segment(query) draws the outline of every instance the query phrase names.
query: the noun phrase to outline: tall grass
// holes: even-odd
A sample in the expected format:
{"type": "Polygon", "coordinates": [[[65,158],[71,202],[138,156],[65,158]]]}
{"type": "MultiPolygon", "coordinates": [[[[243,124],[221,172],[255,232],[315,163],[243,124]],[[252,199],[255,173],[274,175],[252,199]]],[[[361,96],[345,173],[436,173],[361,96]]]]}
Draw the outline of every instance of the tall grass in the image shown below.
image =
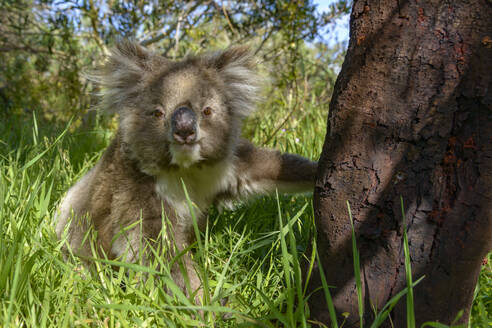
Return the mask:
{"type": "MultiPolygon", "coordinates": [[[[94,165],[112,135],[110,131],[97,127],[90,131],[72,131],[70,127],[41,126],[33,115],[29,120],[17,117],[2,118],[0,122],[0,327],[147,327],[309,327],[321,325],[311,321],[307,304],[307,282],[301,279],[300,261],[307,260],[309,277],[315,260],[319,260],[315,243],[310,245],[314,230],[311,195],[261,197],[231,211],[211,210],[205,233],[197,233],[198,238],[193,250],[198,272],[205,286],[202,306],[196,303],[194,297],[185,295],[170,278],[170,265],[160,257],[148,265],[137,263],[130,264],[101,258],[97,260],[95,272],[89,272],[77,257],[70,256],[66,260],[61,253],[62,242],[55,236],[53,219],[58,202],[66,190],[94,165]],[[312,254],[305,254],[309,245],[313,250],[312,254]]],[[[281,103],[254,118],[244,134],[260,144],[276,130],[266,145],[313,158],[318,158],[323,141],[326,113],[319,110],[315,101],[305,101],[294,118],[277,128],[289,104],[281,103]]],[[[490,313],[490,264],[480,278],[472,323],[485,322],[490,313]]],[[[411,298],[410,287],[397,294],[377,315],[373,323],[363,323],[376,328],[386,319],[397,301],[407,294],[407,303],[411,298]]],[[[323,290],[332,319],[332,327],[339,327],[331,299],[330,288],[322,275],[323,290]]],[[[154,252],[164,252],[170,244],[163,243],[154,252]]],[[[409,280],[409,286],[415,286],[420,282],[409,280]]],[[[356,276],[360,265],[355,263],[356,276]]]]}

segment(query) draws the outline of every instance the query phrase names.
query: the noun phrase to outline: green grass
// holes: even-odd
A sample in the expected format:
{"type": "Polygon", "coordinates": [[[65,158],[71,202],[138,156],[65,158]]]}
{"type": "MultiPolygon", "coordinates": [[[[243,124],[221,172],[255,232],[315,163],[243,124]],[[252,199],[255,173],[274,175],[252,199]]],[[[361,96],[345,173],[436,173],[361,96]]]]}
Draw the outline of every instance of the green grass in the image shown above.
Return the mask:
{"type": "MultiPolygon", "coordinates": [[[[111,136],[111,132],[98,127],[91,131],[66,131],[64,127],[39,126],[34,117],[28,119],[12,117],[0,120],[0,327],[212,327],[317,327],[310,319],[307,303],[307,282],[301,280],[300,261],[312,263],[318,257],[314,243],[312,255],[306,252],[314,232],[312,201],[309,195],[262,197],[240,206],[234,211],[211,210],[208,227],[195,245],[195,259],[206,288],[204,306],[197,306],[192,298],[186,297],[169,278],[169,264],[158,259],[148,267],[138,264],[127,264],[101,259],[97,261],[97,272],[91,274],[74,256],[65,261],[60,251],[62,244],[55,236],[53,218],[57,204],[65,191],[96,162],[111,136]]],[[[244,133],[260,145],[266,140],[268,146],[314,158],[319,157],[325,132],[326,114],[315,101],[307,100],[284,126],[277,125],[285,115],[284,104],[272,104],[273,109],[252,118],[244,133]]],[[[473,327],[486,326],[490,320],[492,279],[489,262],[484,268],[477,288],[472,320],[473,327]]],[[[371,327],[376,327],[387,318],[394,305],[406,294],[411,301],[411,288],[407,288],[394,297],[379,313],[371,327]]],[[[335,317],[329,287],[323,279],[323,291],[329,305],[328,311],[335,317]]],[[[155,252],[162,252],[168,245],[164,244],[155,252]]],[[[358,262],[354,261],[356,275],[359,271],[358,262]]],[[[409,280],[411,287],[420,283],[409,280]]],[[[344,326],[334,321],[332,327],[344,326]]],[[[354,238],[354,255],[358,253],[354,238]]]]}

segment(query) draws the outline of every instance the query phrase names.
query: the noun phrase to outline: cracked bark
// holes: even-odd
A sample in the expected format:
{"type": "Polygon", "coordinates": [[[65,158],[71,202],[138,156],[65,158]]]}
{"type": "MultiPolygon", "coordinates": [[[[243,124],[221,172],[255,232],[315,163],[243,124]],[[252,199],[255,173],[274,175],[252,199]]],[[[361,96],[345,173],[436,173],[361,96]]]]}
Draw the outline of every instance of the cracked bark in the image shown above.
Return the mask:
{"type": "MultiPolygon", "coordinates": [[[[400,194],[404,201],[414,280],[425,274],[425,278],[414,290],[417,324],[433,319],[449,324],[461,309],[466,311],[461,323],[467,320],[475,286],[483,258],[492,247],[492,95],[491,87],[492,55],[492,5],[486,1],[472,0],[468,2],[435,0],[417,2],[384,0],[379,2],[355,1],[352,12],[349,48],[335,88],[328,120],[328,129],[320,162],[314,200],[318,231],[318,247],[329,285],[337,286],[331,291],[338,313],[350,312],[349,325],[357,326],[357,301],[353,270],[349,222],[345,201],[350,200],[360,249],[366,321],[372,323],[374,306],[380,310],[391,297],[406,286],[402,242],[402,217],[400,207],[400,194]]],[[[310,303],[313,317],[329,323],[327,308],[321,291],[313,296],[310,303]]],[[[394,327],[405,327],[405,300],[402,299],[392,314],[394,327]]],[[[320,286],[319,277],[314,276],[312,287],[320,286]]]]}

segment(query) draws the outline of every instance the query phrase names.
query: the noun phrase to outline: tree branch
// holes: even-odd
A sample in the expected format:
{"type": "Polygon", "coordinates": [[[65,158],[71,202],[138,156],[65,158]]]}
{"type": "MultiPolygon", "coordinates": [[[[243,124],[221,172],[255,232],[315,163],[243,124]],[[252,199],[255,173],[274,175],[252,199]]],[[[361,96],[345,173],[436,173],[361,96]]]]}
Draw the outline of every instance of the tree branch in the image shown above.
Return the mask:
{"type": "MultiPolygon", "coordinates": [[[[154,43],[158,42],[165,38],[170,36],[171,32],[176,29],[179,23],[179,18],[171,25],[170,25],[166,32],[167,33],[162,33],[152,38],[143,41],[139,43],[143,46],[147,46],[154,43]]],[[[181,17],[185,17],[196,10],[200,5],[201,4],[198,0],[197,3],[196,1],[192,7],[189,2],[187,6],[181,17]]]]}

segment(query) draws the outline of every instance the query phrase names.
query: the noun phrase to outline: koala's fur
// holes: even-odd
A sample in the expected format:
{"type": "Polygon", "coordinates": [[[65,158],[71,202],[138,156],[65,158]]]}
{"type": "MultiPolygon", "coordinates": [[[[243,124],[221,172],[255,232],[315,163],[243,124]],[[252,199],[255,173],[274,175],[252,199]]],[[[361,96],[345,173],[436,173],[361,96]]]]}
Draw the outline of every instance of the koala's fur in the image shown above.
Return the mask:
{"type": "MultiPolygon", "coordinates": [[[[244,198],[252,194],[273,192],[277,187],[280,191],[293,192],[309,191],[313,189],[317,164],[299,156],[256,147],[240,137],[242,120],[254,110],[259,88],[252,58],[244,47],[235,47],[221,52],[188,58],[179,62],[172,62],[127,40],[116,47],[96,78],[102,89],[101,108],[119,113],[119,128],[114,139],[97,164],[69,190],[60,206],[57,218],[56,232],[60,238],[66,230],[70,248],[79,256],[90,257],[92,253],[86,235],[90,228],[97,232],[96,244],[98,252],[112,259],[136,262],[143,251],[139,248],[147,242],[156,242],[162,227],[162,212],[169,218],[177,247],[182,250],[195,240],[192,220],[181,182],[184,181],[198,218],[199,226],[204,227],[207,210],[213,202],[244,198]],[[195,141],[189,144],[180,143],[174,133],[182,131],[174,127],[183,122],[196,129],[195,141]],[[176,118],[178,107],[196,120],[194,124],[176,118]],[[122,230],[132,224],[134,228],[122,230]]],[[[184,258],[193,289],[199,286],[199,282],[188,258],[184,258]]],[[[176,281],[184,288],[184,283],[178,269],[173,271],[176,281]]]]}

